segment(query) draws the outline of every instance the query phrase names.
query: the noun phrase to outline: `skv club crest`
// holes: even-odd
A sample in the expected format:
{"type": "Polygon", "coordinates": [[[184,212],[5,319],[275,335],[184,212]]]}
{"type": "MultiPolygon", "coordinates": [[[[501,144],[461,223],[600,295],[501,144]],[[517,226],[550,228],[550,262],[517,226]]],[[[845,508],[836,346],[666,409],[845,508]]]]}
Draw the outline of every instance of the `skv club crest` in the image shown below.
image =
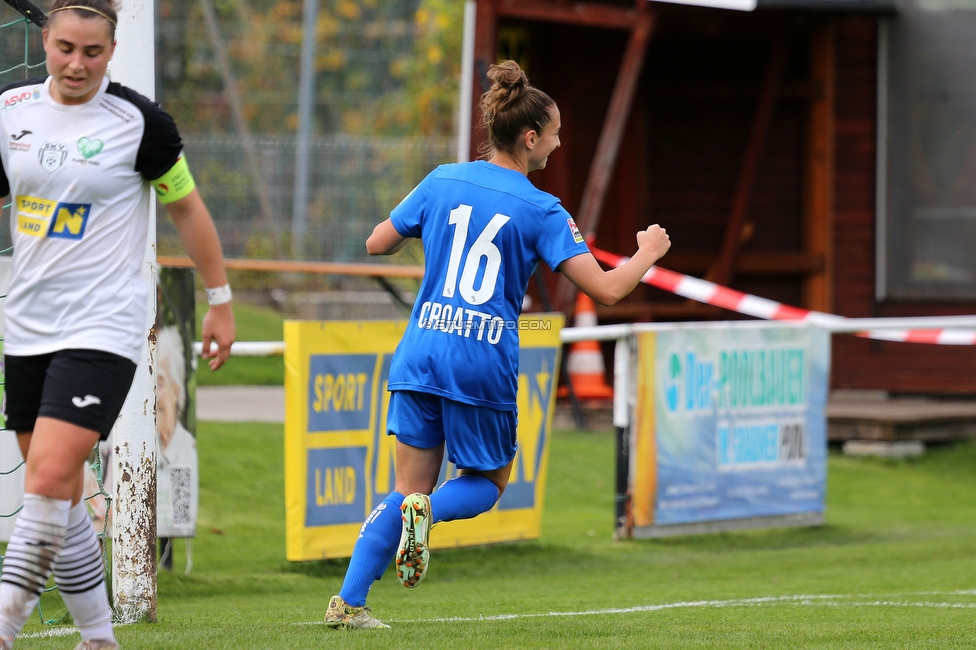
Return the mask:
{"type": "Polygon", "coordinates": [[[39,153],[39,161],[43,169],[50,173],[56,170],[65,162],[67,155],[67,150],[65,145],[60,143],[45,142],[39,153]]]}

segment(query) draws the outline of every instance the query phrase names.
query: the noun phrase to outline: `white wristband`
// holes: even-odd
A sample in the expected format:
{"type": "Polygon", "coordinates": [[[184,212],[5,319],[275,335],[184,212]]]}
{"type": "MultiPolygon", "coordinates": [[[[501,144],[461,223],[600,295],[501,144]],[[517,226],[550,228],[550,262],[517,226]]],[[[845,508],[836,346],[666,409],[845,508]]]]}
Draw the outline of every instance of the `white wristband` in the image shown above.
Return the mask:
{"type": "Polygon", "coordinates": [[[207,288],[205,289],[209,305],[218,305],[230,302],[232,298],[232,293],[229,284],[226,284],[222,286],[214,288],[207,288]]]}

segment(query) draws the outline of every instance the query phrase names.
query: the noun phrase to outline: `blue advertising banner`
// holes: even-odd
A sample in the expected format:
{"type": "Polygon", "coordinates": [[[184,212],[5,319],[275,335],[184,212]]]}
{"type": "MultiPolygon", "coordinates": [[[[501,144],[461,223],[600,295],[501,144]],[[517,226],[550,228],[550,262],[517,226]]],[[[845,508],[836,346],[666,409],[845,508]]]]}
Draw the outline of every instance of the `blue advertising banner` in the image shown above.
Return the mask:
{"type": "Polygon", "coordinates": [[[376,361],[376,354],[342,354],[336,355],[316,354],[309,358],[308,412],[308,432],[343,431],[369,428],[371,410],[372,382],[376,361]]]}
{"type": "Polygon", "coordinates": [[[315,526],[337,524],[360,524],[366,507],[365,486],[365,474],[355,469],[365,466],[367,451],[366,446],[323,449],[307,449],[307,482],[305,526],[315,526]]]}
{"type": "Polygon", "coordinates": [[[821,330],[774,324],[750,326],[691,328],[646,332],[637,335],[638,365],[636,429],[632,454],[633,526],[658,526],[823,512],[826,476],[826,414],[830,351],[829,333],[821,330]]]}

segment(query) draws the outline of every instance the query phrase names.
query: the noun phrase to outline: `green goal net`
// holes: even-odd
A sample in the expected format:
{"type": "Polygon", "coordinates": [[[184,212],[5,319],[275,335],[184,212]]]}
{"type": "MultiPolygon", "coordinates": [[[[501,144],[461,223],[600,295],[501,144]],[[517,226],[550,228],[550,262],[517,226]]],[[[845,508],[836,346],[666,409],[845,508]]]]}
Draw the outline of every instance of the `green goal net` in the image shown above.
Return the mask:
{"type": "MultiPolygon", "coordinates": [[[[41,36],[41,29],[48,18],[42,10],[27,0],[5,0],[6,4],[0,3],[0,87],[19,80],[27,79],[44,74],[45,66],[41,36]]],[[[4,200],[2,225],[0,229],[0,256],[9,256],[12,251],[9,232],[10,197],[4,200]]],[[[9,462],[9,456],[5,454],[0,465],[0,481],[13,481],[22,480],[24,463],[9,462]]],[[[55,624],[65,620],[67,613],[63,606],[52,608],[49,602],[46,612],[39,604],[37,613],[44,624],[55,624]]],[[[111,501],[102,488],[100,479],[97,489],[86,495],[87,501],[104,500],[105,504],[97,509],[106,508],[111,501]]],[[[0,507],[0,520],[11,521],[21,509],[5,505],[0,507]]],[[[93,470],[98,477],[102,476],[99,454],[94,454],[93,470]]],[[[104,524],[102,534],[103,561],[107,560],[107,547],[104,524]]],[[[3,393],[4,379],[0,363],[0,397],[3,393]]],[[[5,557],[0,552],[0,569],[5,557]]],[[[5,289],[0,294],[0,301],[5,297],[5,289]]],[[[57,587],[53,586],[46,591],[55,591],[57,587]]],[[[2,336],[0,336],[0,351],[2,351],[2,336]]],[[[0,425],[4,424],[0,414],[0,425]]]]}
{"type": "Polygon", "coordinates": [[[47,18],[43,11],[26,0],[5,0],[7,5],[0,5],[0,60],[0,86],[16,80],[29,78],[40,73],[44,67],[43,50],[41,44],[41,30],[47,18]]]}
{"type": "MultiPolygon", "coordinates": [[[[10,83],[42,74],[45,66],[41,38],[41,29],[47,18],[43,11],[27,0],[5,0],[6,4],[0,4],[0,88],[10,83]]],[[[10,237],[8,228],[0,228],[0,255],[10,255],[10,237]]],[[[3,206],[4,224],[9,214],[9,196],[3,206]]]]}

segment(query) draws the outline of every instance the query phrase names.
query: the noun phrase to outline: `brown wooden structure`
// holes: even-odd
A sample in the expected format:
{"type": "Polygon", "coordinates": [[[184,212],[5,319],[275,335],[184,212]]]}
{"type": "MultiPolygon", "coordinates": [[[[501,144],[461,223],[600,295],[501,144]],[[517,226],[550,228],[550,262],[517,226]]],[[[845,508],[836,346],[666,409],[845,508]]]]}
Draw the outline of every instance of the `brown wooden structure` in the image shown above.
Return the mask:
{"type": "MultiPolygon", "coordinates": [[[[878,12],[892,9],[881,4],[840,0],[760,0],[756,11],[746,12],[635,0],[477,0],[472,158],[484,137],[479,131],[478,99],[484,90],[487,65],[503,58],[519,59],[533,84],[548,92],[561,108],[562,146],[532,181],[560,198],[585,233],[595,232],[597,246],[625,255],[635,250],[634,233],[653,222],[666,226],[674,246],[660,265],[780,302],[850,317],[909,316],[976,313],[976,303],[875,301],[875,181],[878,12]]],[[[957,395],[976,392],[976,349],[966,347],[874,342],[840,335],[834,337],[832,387],[884,389],[893,393],[957,395]]],[[[694,320],[739,318],[735,313],[687,301],[643,285],[618,306],[598,309],[600,322],[694,320]]],[[[549,288],[558,308],[571,313],[573,287],[550,275],[549,288]]]]}

